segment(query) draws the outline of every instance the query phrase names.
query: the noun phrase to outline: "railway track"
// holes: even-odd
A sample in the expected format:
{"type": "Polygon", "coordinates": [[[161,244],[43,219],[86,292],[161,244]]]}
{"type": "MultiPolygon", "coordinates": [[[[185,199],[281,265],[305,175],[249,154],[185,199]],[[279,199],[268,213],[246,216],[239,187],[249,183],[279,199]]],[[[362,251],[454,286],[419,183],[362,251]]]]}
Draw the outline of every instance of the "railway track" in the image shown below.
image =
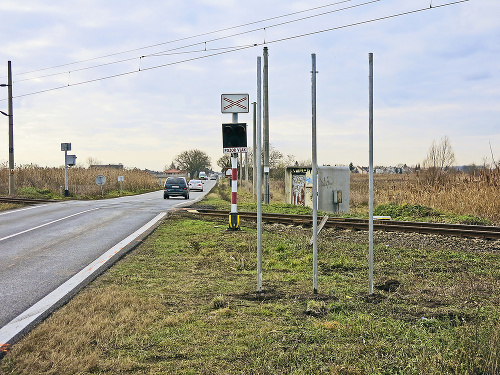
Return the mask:
{"type": "MultiPolygon", "coordinates": [[[[414,222],[386,220],[374,220],[374,230],[421,233],[428,234],[436,234],[463,237],[491,239],[500,239],[500,227],[492,226],[467,225],[457,224],[414,222]]],[[[270,213],[263,213],[262,216],[263,221],[269,223],[278,223],[292,225],[312,226],[312,216],[308,215],[297,215],[270,213]]],[[[358,230],[368,230],[369,223],[367,219],[347,218],[329,217],[323,227],[330,228],[338,228],[358,230]]],[[[28,205],[55,202],[55,200],[12,197],[0,197],[0,203],[11,203],[28,205]]],[[[227,218],[230,212],[223,210],[195,209],[197,210],[190,210],[200,215],[227,218]]],[[[245,220],[256,221],[256,212],[239,212],[240,219],[245,220]]],[[[318,218],[319,223],[322,218],[318,218]]]]}
{"type": "MultiPolygon", "coordinates": [[[[467,225],[455,224],[433,223],[384,220],[374,220],[374,230],[421,233],[428,234],[436,234],[461,237],[466,237],[490,239],[500,239],[500,227],[492,226],[467,225]]],[[[312,216],[306,215],[297,215],[266,213],[262,213],[262,221],[269,223],[278,223],[292,225],[297,225],[312,226],[312,216]]],[[[369,226],[369,220],[365,219],[345,218],[331,217],[325,222],[324,227],[331,228],[338,228],[358,230],[368,230],[369,226]]],[[[197,210],[189,210],[205,216],[228,218],[229,211],[222,210],[195,209],[197,210]]],[[[240,219],[245,220],[256,221],[256,212],[239,212],[240,219]]],[[[318,224],[322,218],[318,217],[318,224]]]]}
{"type": "Polygon", "coordinates": [[[0,203],[6,203],[23,204],[27,205],[36,204],[47,203],[52,202],[56,202],[55,200],[41,199],[24,198],[16,197],[0,197],[0,203]]]}

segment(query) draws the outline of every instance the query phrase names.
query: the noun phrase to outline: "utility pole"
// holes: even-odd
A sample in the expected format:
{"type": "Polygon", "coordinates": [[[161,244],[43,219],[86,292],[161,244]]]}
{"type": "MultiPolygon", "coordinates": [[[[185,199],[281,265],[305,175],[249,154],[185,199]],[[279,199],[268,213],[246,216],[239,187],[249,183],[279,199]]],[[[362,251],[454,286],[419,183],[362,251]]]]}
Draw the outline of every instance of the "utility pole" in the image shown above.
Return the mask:
{"type": "Polygon", "coordinates": [[[257,292],[262,293],[262,191],[261,150],[261,109],[262,105],[261,92],[261,57],[258,55],[257,60],[257,121],[256,144],[256,148],[254,152],[256,155],[256,178],[257,210],[257,292]]]}
{"type": "Polygon", "coordinates": [[[373,275],[374,271],[373,258],[373,233],[374,229],[373,216],[373,196],[374,192],[373,159],[373,53],[369,53],[369,294],[373,294],[373,275]]]}
{"type": "Polygon", "coordinates": [[[263,69],[263,136],[264,158],[263,162],[264,168],[264,203],[269,204],[269,106],[268,83],[268,48],[264,46],[263,57],[264,62],[263,69]]]}
{"type": "Polygon", "coordinates": [[[317,241],[317,189],[318,191],[317,182],[317,145],[316,122],[316,73],[317,75],[316,66],[316,54],[312,54],[312,80],[311,84],[312,102],[312,173],[313,187],[312,191],[313,215],[312,219],[313,223],[313,292],[316,294],[318,290],[318,264],[317,241]]]}
{"type": "Polygon", "coordinates": [[[3,115],[8,116],[9,120],[9,176],[9,196],[15,194],[14,165],[14,159],[13,124],[13,106],[12,99],[13,101],[12,86],[12,78],[11,61],[8,61],[8,84],[0,84],[0,87],[8,86],[8,114],[2,111],[0,111],[3,115]]]}

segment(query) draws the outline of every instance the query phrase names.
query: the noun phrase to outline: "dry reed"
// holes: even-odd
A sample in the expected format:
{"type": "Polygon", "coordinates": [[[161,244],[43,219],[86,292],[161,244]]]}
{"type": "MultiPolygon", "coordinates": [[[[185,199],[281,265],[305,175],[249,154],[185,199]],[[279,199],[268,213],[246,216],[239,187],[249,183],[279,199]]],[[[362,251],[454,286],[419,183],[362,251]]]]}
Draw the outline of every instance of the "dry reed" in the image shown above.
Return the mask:
{"type": "MultiPolygon", "coordinates": [[[[113,169],[109,168],[97,169],[91,169],[75,167],[68,170],[68,188],[71,195],[82,197],[90,197],[97,196],[111,192],[120,190],[120,184],[118,181],[118,176],[123,176],[124,180],[122,184],[123,191],[138,193],[160,189],[159,181],[148,172],[136,169],[113,169]],[[97,175],[104,175],[106,178],[106,183],[101,187],[96,184],[95,179],[97,175]]],[[[64,192],[64,168],[59,168],[41,167],[28,165],[16,168],[15,175],[15,179],[16,189],[19,191],[25,188],[34,188],[40,191],[50,192],[55,195],[62,195],[64,192]]],[[[0,194],[8,194],[8,169],[2,169],[0,172],[0,194]]]]}
{"type": "MultiPolygon", "coordinates": [[[[418,204],[430,207],[435,209],[460,215],[472,215],[486,218],[497,224],[500,224],[500,168],[492,171],[484,170],[471,174],[461,173],[446,173],[437,183],[427,177],[425,172],[400,175],[374,175],[374,204],[418,204]]],[[[366,210],[368,203],[368,175],[351,174],[351,207],[354,213],[366,210]]]]}

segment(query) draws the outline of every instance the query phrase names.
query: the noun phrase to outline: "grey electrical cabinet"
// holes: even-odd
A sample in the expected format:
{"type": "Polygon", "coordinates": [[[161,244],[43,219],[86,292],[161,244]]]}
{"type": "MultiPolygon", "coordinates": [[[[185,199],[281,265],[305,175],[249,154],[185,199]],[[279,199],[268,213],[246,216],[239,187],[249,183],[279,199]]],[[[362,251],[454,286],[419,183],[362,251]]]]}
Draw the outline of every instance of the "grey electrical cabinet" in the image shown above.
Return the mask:
{"type": "Polygon", "coordinates": [[[318,209],[328,212],[337,213],[345,213],[349,212],[350,192],[350,171],[348,167],[318,166],[318,209]]]}
{"type": "MultiPolygon", "coordinates": [[[[318,209],[324,211],[334,213],[345,213],[349,212],[350,195],[350,172],[348,167],[326,166],[318,166],[318,209]]],[[[285,181],[285,194],[287,203],[312,207],[312,167],[308,166],[295,166],[286,168],[285,181]]]]}

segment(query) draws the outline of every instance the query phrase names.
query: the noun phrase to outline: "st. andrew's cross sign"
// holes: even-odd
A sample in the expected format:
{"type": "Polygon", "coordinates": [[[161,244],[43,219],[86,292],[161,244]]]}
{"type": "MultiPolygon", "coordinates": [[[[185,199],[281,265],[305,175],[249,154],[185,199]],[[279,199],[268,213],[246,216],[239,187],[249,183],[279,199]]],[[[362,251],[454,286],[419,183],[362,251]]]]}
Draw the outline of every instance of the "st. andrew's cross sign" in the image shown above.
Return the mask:
{"type": "Polygon", "coordinates": [[[221,94],[221,113],[249,113],[249,94],[221,94]]]}

